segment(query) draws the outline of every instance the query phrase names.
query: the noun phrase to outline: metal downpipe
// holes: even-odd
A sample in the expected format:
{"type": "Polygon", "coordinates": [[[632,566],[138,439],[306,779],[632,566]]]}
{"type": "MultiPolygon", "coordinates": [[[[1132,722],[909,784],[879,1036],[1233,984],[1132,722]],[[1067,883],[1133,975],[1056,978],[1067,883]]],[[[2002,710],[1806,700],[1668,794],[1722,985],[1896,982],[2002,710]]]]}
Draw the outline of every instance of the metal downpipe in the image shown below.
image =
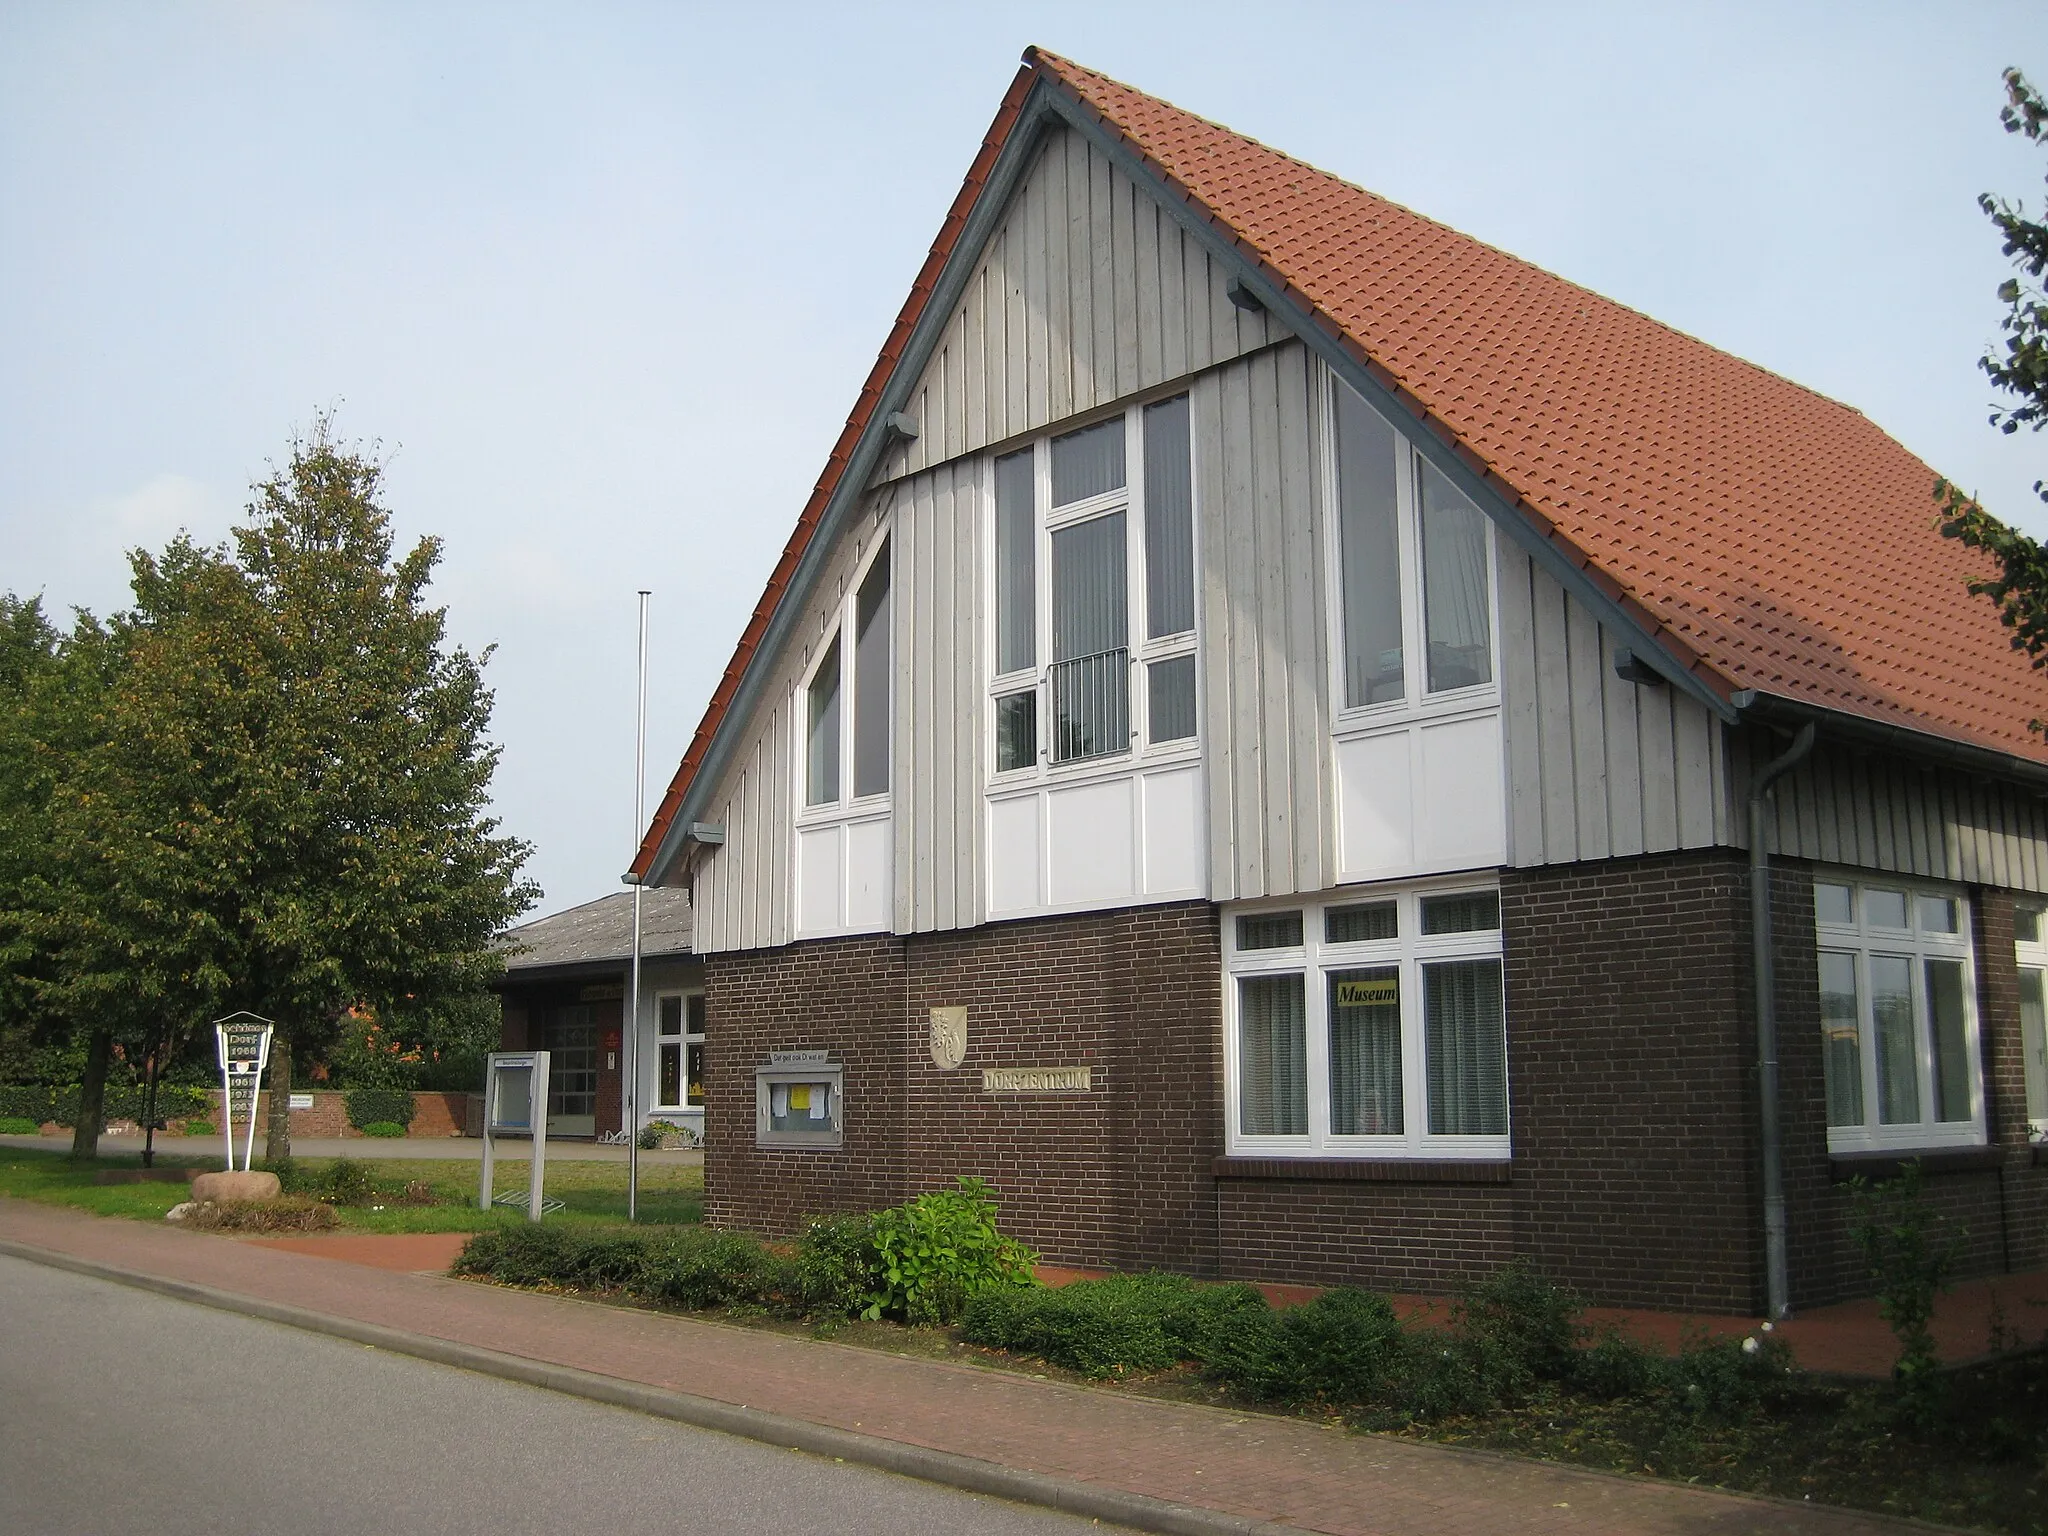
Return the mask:
{"type": "Polygon", "coordinates": [[[1812,749],[1817,729],[1810,721],[1800,728],[1790,748],[1763,768],[1752,783],[1748,803],[1753,964],[1758,1045],[1758,1075],[1766,1253],[1767,1316],[1780,1321],[1790,1315],[1787,1246],[1779,1107],[1779,1070],[1770,902],[1769,857],[1766,845],[1766,809],[1772,785],[1799,764],[1812,749]]]}

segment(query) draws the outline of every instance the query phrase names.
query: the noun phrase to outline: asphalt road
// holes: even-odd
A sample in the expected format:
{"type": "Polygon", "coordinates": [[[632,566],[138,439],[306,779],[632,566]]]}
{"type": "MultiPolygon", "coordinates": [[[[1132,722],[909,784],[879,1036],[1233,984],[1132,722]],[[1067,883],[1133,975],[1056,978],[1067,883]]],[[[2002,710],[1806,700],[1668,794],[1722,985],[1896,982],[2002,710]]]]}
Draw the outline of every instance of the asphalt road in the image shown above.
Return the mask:
{"type": "Polygon", "coordinates": [[[712,1433],[0,1256],[0,1526],[21,1536],[232,1536],[236,1533],[523,1533],[826,1532],[856,1536],[955,1531],[1004,1536],[1105,1531],[1101,1525],[712,1433]]]}

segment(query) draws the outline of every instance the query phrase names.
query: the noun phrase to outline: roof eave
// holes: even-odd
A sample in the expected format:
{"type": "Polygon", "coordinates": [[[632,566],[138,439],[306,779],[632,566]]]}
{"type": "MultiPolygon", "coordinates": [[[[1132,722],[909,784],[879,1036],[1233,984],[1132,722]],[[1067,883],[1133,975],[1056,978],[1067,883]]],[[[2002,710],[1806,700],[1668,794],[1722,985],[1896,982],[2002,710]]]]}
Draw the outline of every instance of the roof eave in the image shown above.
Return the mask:
{"type": "Polygon", "coordinates": [[[1732,700],[1742,720],[1793,728],[1813,722],[1825,737],[1854,745],[1890,751],[1909,758],[1973,774],[2013,782],[2039,793],[2048,794],[2048,763],[1926,731],[1754,689],[1738,691],[1732,700]]]}

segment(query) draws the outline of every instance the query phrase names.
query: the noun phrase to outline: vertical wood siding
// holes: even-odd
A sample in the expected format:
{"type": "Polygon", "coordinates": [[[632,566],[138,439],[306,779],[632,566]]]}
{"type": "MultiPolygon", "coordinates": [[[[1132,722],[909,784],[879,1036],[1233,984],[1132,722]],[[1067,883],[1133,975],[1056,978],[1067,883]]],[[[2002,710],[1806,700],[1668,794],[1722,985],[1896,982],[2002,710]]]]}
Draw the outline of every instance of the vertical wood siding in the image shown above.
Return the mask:
{"type": "MultiPolygon", "coordinates": [[[[1929,878],[2048,893],[2048,804],[2029,790],[1945,769],[1931,768],[1881,752],[1861,752],[1822,741],[1807,762],[1775,785],[1770,836],[1773,852],[1828,863],[1929,878]]],[[[1785,746],[1784,738],[1740,731],[1731,733],[1729,804],[1734,815],[1734,843],[1747,847],[1746,797],[1752,772],[1785,746]]]]}
{"type": "Polygon", "coordinates": [[[980,542],[983,459],[946,465],[894,487],[893,534],[898,585],[892,598],[896,664],[894,710],[894,930],[900,933],[965,928],[981,923],[983,896],[982,805],[984,696],[980,542]]]}
{"type": "MultiPolygon", "coordinates": [[[[836,621],[841,602],[863,560],[886,529],[898,494],[893,488],[870,496],[849,532],[842,537],[785,654],[779,658],[759,707],[743,724],[744,737],[711,802],[706,819],[726,827],[724,846],[698,855],[694,877],[695,947],[700,954],[781,945],[794,938],[794,806],[801,789],[802,729],[794,696],[836,621]]],[[[892,608],[905,578],[901,550],[893,551],[892,608]]]]}
{"type": "Polygon", "coordinates": [[[919,422],[919,438],[891,449],[877,472],[878,482],[906,476],[1262,348],[1286,334],[1268,315],[1238,310],[1226,297],[1227,276],[1155,203],[1077,135],[1063,129],[1050,137],[1021,184],[905,408],[919,422]]]}
{"type": "Polygon", "coordinates": [[[1704,706],[1668,687],[1638,687],[1614,674],[1615,638],[1514,544],[1496,534],[1500,592],[1502,704],[1508,770],[1510,863],[1531,866],[1727,845],[1731,836],[1723,730],[1704,706]]]}
{"type": "Polygon", "coordinates": [[[1201,543],[1202,717],[1208,772],[1211,889],[1218,901],[1318,891],[1334,884],[1334,833],[1326,695],[1325,582],[1318,374],[1303,346],[1291,342],[1212,370],[1195,379],[1191,401],[1197,511],[1201,543]]]}

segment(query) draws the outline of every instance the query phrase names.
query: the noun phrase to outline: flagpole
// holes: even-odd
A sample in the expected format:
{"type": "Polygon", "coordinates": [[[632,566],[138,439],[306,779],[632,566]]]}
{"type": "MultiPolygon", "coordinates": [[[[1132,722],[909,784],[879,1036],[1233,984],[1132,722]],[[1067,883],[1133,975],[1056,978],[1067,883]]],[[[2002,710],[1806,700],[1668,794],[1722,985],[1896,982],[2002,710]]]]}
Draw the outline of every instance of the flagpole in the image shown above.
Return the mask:
{"type": "MultiPolygon", "coordinates": [[[[638,1154],[640,1129],[638,1112],[643,883],[636,877],[633,888],[633,918],[630,997],[626,1035],[627,1062],[624,1117],[628,1138],[628,1222],[637,1221],[638,1154]]],[[[639,614],[635,789],[633,830],[635,853],[644,830],[645,751],[647,700],[647,653],[649,589],[639,590],[639,614]]]]}

